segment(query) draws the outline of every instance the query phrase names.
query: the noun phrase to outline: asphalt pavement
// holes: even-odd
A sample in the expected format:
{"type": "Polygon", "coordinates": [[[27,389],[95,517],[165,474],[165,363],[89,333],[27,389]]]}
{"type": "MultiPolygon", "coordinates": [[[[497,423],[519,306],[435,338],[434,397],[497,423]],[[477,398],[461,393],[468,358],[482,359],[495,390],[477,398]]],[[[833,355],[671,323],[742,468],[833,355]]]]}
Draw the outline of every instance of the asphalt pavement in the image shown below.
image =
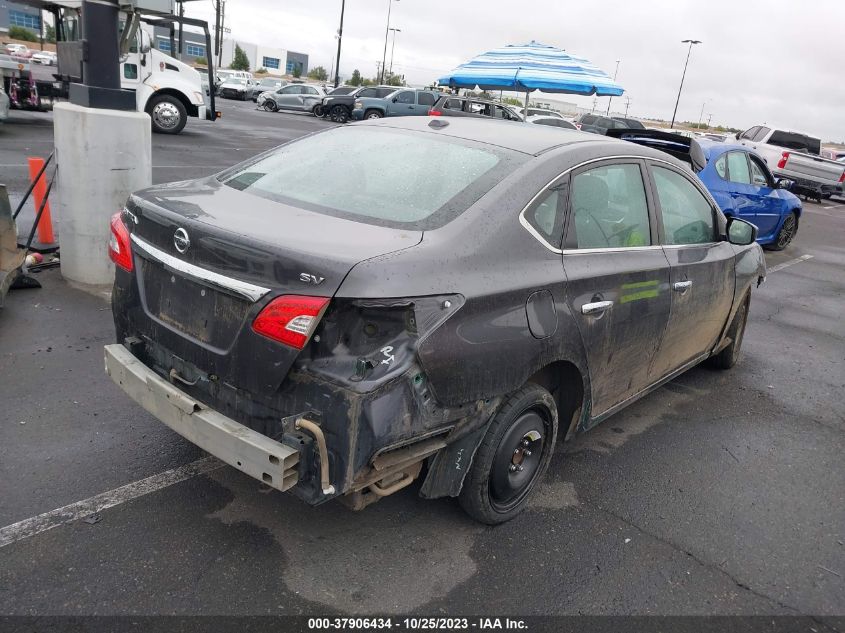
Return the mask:
{"type": "MultiPolygon", "coordinates": [[[[0,614],[396,614],[739,614],[845,616],[845,287],[845,201],[807,205],[796,240],[784,253],[766,253],[771,275],[754,293],[741,363],[726,373],[699,366],[557,450],[544,483],[525,514],[495,529],[471,522],[453,500],[424,501],[410,487],[356,514],[333,502],[313,509],[228,467],[220,467],[131,402],[103,373],[102,346],[115,338],[108,302],[67,286],[55,269],[38,274],[44,288],[10,293],[0,323],[0,614]]],[[[249,103],[223,102],[224,119],[216,123],[190,121],[182,136],[153,136],[154,182],[205,176],[289,139],[332,124],[301,115],[264,113],[249,103]]],[[[49,154],[53,132],[50,114],[16,113],[0,129],[0,178],[19,196],[26,186],[25,156],[49,154]]],[[[821,618],[813,625],[820,631],[836,629],[835,622],[821,618]]]]}

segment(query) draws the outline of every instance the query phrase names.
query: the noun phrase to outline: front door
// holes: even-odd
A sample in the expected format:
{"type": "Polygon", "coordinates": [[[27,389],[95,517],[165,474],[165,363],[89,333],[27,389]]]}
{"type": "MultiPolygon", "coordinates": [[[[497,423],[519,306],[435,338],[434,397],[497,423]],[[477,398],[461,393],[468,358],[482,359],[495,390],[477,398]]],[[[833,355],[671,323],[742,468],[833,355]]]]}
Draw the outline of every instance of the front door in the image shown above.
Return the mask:
{"type": "Polygon", "coordinates": [[[655,196],[661,219],[660,232],[663,249],[670,264],[671,312],[670,319],[651,372],[651,380],[658,380],[685,365],[703,357],[715,345],[724,329],[734,296],[735,277],[734,270],[734,252],[730,244],[719,237],[716,220],[718,211],[693,180],[679,169],[663,163],[651,163],[650,170],[655,196]]]}
{"type": "Polygon", "coordinates": [[[570,183],[569,219],[562,258],[567,279],[567,302],[576,320],[585,348],[591,379],[592,417],[597,417],[649,385],[649,369],[668,323],[670,308],[668,260],[658,242],[655,216],[650,213],[649,194],[643,179],[644,164],[638,159],[596,163],[573,173],[570,183]]]}
{"type": "Polygon", "coordinates": [[[414,114],[416,109],[415,98],[415,91],[402,91],[395,95],[388,105],[387,116],[405,116],[414,114]]]}

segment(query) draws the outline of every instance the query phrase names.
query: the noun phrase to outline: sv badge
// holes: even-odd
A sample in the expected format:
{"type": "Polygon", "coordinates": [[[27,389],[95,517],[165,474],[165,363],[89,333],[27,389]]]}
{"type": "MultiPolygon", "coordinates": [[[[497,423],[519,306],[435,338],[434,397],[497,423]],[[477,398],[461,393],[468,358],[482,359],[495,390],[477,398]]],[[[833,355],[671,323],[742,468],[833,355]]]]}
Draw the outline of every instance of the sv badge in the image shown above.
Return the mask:
{"type": "Polygon", "coordinates": [[[304,273],[300,273],[299,278],[301,282],[317,285],[321,284],[326,278],[311,274],[302,272],[304,273]]]}

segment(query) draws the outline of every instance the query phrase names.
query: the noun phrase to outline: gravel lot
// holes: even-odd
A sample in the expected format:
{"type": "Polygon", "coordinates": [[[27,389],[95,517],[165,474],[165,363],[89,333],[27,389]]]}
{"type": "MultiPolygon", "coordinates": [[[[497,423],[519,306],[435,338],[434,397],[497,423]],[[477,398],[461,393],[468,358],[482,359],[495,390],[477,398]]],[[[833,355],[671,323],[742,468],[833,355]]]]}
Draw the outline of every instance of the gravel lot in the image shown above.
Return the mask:
{"type": "MultiPolygon", "coordinates": [[[[797,239],[785,252],[766,255],[770,269],[784,263],[753,296],[742,362],[729,373],[696,368],[559,449],[529,511],[506,525],[491,529],[471,522],[453,501],[422,501],[412,487],[356,514],[333,502],[313,509],[232,469],[204,461],[202,453],[133,404],[103,373],[102,346],[115,337],[107,302],[67,286],[56,270],[39,274],[44,289],[11,293],[0,323],[0,614],[305,614],[343,612],[366,614],[740,614],[845,615],[845,251],[845,201],[808,204],[797,239]],[[114,502],[94,523],[53,517],[22,525],[21,521],[97,495],[114,502]],[[181,469],[150,481],[150,491],[111,491],[172,469],[181,469]]],[[[289,139],[333,125],[308,116],[255,111],[253,104],[221,100],[223,119],[215,124],[191,120],[182,136],[153,136],[154,182],[207,175],[289,139]]],[[[52,145],[52,115],[16,112],[0,130],[0,175],[15,196],[26,189],[26,155],[48,155],[52,145]]],[[[819,631],[836,628],[833,620],[818,622],[819,631]]]]}

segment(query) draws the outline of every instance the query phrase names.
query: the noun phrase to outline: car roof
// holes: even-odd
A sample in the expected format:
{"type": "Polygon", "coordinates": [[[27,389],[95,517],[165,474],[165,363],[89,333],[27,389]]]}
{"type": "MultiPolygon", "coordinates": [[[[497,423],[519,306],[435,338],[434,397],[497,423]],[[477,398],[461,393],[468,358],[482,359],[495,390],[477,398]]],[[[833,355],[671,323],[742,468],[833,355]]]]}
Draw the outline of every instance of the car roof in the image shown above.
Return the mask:
{"type": "Polygon", "coordinates": [[[546,126],[516,123],[480,117],[451,117],[447,120],[436,117],[413,116],[377,119],[358,122],[352,124],[424,132],[479,142],[536,156],[556,148],[588,144],[592,146],[607,145],[610,150],[608,156],[619,155],[638,156],[668,160],[681,167],[686,167],[685,164],[660,151],[604,136],[563,128],[552,129],[546,126]],[[438,127],[429,126],[435,120],[438,127]]]}

